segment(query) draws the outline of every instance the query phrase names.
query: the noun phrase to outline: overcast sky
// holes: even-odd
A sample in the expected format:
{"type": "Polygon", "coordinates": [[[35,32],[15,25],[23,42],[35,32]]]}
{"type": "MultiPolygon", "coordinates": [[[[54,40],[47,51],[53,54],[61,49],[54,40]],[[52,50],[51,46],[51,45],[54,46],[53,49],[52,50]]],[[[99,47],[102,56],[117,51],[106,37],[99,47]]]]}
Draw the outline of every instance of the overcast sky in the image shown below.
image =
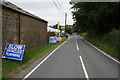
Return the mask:
{"type": "MultiPolygon", "coordinates": [[[[57,8],[52,1],[53,0],[6,0],[11,2],[13,3],[27,11],[39,17],[48,21],[50,23],[47,25],[53,25],[57,23],[58,22],[61,24],[59,25],[64,25],[65,23],[64,24],[65,20],[65,13],[62,14],[57,8]]],[[[67,24],[72,25],[73,23],[72,15],[71,10],[70,11],[71,5],[68,3],[72,0],[54,0],[57,4],[59,7],[60,8],[59,4],[57,3],[59,2],[61,4],[62,8],[67,14],[68,15],[67,18],[67,24]]]]}

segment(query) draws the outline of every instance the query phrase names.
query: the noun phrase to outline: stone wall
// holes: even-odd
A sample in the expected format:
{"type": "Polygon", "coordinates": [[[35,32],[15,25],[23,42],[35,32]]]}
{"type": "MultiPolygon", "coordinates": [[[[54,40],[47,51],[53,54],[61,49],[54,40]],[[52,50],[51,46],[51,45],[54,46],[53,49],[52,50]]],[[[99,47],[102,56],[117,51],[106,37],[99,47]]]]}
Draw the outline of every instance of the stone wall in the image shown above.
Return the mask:
{"type": "Polygon", "coordinates": [[[17,28],[19,25],[18,26],[19,19],[18,21],[18,16],[17,12],[13,11],[3,7],[2,10],[2,46],[4,50],[6,44],[9,43],[14,44],[18,44],[18,38],[17,34],[18,34],[17,28]]]}
{"type": "Polygon", "coordinates": [[[45,22],[41,20],[37,19],[33,17],[31,17],[27,15],[23,14],[11,9],[4,7],[2,9],[2,46],[4,50],[6,44],[8,43],[15,44],[19,44],[20,41],[20,44],[25,45],[26,45],[26,50],[28,50],[41,45],[47,43],[47,22],[45,22]]]}
{"type": "Polygon", "coordinates": [[[29,45],[25,47],[27,48],[33,48],[34,46],[38,46],[46,43],[47,41],[47,23],[41,21],[36,19],[32,18],[29,17],[24,15],[20,15],[20,19],[21,25],[20,23],[21,27],[20,25],[21,33],[21,37],[20,35],[21,43],[21,44],[25,44],[29,45]]]}

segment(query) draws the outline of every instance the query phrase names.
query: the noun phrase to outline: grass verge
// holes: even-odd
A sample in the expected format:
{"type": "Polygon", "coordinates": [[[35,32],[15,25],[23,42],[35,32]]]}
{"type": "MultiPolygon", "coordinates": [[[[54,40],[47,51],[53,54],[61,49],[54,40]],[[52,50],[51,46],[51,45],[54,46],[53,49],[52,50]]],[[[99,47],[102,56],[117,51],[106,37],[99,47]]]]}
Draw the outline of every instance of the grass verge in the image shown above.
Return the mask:
{"type": "Polygon", "coordinates": [[[118,49],[113,46],[109,41],[105,41],[100,38],[96,38],[92,39],[94,38],[88,38],[88,36],[86,40],[88,41],[100,49],[108,54],[113,57],[117,60],[120,60],[118,56],[119,56],[118,53],[118,49]]]}
{"type": "Polygon", "coordinates": [[[5,79],[13,77],[15,74],[19,73],[23,70],[27,68],[32,62],[39,58],[47,52],[59,45],[63,42],[64,42],[66,38],[64,37],[63,37],[61,42],[59,42],[56,44],[45,44],[38,47],[37,47],[25,52],[23,58],[23,60],[21,62],[19,61],[10,60],[6,59],[2,59],[2,79],[5,79]]]}

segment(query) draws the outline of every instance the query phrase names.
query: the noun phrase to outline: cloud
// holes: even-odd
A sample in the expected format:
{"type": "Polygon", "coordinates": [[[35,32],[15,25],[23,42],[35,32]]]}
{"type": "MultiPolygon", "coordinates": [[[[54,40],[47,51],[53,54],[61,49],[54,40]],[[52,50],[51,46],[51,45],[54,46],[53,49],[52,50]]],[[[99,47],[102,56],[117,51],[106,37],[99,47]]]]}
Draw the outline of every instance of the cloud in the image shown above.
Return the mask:
{"type": "MultiPolygon", "coordinates": [[[[13,3],[27,11],[39,17],[48,21],[50,25],[53,25],[57,23],[58,22],[60,22],[62,26],[63,24],[64,26],[65,15],[61,14],[60,12],[56,7],[53,2],[35,2],[36,0],[33,2],[13,2],[13,3]]],[[[70,9],[71,5],[70,7],[69,2],[60,2],[61,5],[64,10],[68,15],[67,22],[69,24],[73,24],[72,15],[70,9]]],[[[14,0],[9,0],[12,1],[14,0]]]]}

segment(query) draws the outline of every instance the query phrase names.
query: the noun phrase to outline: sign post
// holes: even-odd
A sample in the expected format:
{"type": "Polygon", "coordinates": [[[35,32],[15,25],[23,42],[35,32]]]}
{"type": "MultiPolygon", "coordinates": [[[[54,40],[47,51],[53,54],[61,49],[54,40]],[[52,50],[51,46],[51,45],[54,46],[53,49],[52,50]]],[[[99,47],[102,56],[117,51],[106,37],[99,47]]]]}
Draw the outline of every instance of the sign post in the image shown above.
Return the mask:
{"type": "Polygon", "coordinates": [[[58,21],[57,25],[58,27],[58,32],[60,29],[60,23],[58,21]]]}
{"type": "Polygon", "coordinates": [[[3,58],[5,58],[17,60],[22,60],[25,47],[25,45],[21,45],[13,44],[7,44],[5,50],[4,49],[4,53],[2,57],[3,58]]]}

